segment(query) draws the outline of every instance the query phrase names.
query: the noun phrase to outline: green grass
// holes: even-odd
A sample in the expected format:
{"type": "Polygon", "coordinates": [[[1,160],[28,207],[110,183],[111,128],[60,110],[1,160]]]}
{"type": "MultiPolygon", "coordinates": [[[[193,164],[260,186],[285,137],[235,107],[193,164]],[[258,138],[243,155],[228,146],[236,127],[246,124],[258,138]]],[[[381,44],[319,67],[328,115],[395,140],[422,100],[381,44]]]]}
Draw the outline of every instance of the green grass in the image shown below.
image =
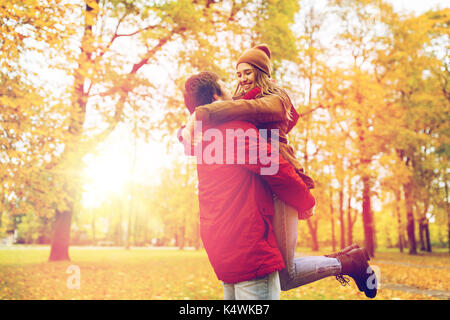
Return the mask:
{"type": "MultiPolygon", "coordinates": [[[[140,299],[200,299],[222,299],[222,288],[211,267],[204,251],[153,249],[92,248],[74,247],[70,249],[71,262],[47,262],[50,247],[24,247],[18,246],[13,249],[0,248],[0,299],[140,299]],[[70,289],[67,285],[74,273],[68,273],[68,268],[74,264],[80,271],[80,289],[70,289]]],[[[413,257],[393,252],[380,252],[372,262],[380,265],[382,278],[409,286],[416,281],[414,277],[420,278],[420,272],[427,272],[432,279],[424,284],[423,289],[448,290],[447,285],[449,279],[447,266],[450,268],[450,260],[448,254],[437,254],[413,257]],[[424,264],[426,269],[398,265],[398,261],[405,264],[424,264]],[[395,264],[389,264],[385,262],[390,260],[395,264]]],[[[357,289],[353,282],[348,287],[343,287],[332,277],[286,292],[282,292],[281,299],[367,299],[357,289]]],[[[381,288],[376,299],[431,299],[426,295],[411,294],[407,292],[390,290],[381,288]]],[[[320,253],[307,252],[303,255],[315,255],[320,253]]]]}

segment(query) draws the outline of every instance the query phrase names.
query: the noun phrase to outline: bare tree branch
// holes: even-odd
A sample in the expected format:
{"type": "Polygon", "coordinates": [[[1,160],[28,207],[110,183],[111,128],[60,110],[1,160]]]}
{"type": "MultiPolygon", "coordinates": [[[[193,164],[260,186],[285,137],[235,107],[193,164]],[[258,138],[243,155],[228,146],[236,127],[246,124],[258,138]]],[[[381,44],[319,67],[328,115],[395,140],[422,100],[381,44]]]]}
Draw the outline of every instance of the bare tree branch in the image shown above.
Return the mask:
{"type": "Polygon", "coordinates": [[[157,27],[159,27],[159,25],[149,25],[149,26],[139,29],[136,31],[131,33],[123,34],[115,34],[115,38],[122,37],[132,36],[147,30],[153,29],[157,27]]]}
{"type": "Polygon", "coordinates": [[[173,30],[171,33],[164,37],[159,40],[158,44],[146,53],[143,59],[139,62],[133,65],[133,67],[130,73],[130,75],[135,73],[143,66],[148,63],[149,59],[153,57],[156,52],[161,49],[161,47],[169,41],[175,34],[179,34],[182,33],[187,30],[185,27],[181,27],[173,30]]]}
{"type": "MultiPolygon", "coordinates": [[[[93,141],[102,141],[108,137],[112,133],[123,116],[123,112],[125,104],[127,100],[128,94],[130,90],[129,88],[124,88],[119,85],[114,87],[107,91],[98,95],[105,96],[113,94],[121,90],[120,94],[120,98],[116,105],[116,107],[112,121],[109,122],[109,126],[104,130],[100,133],[88,140],[93,141]]],[[[142,59],[138,63],[134,64],[131,71],[127,74],[126,78],[132,77],[142,67],[154,56],[156,52],[160,50],[175,34],[179,34],[187,30],[185,27],[179,27],[181,28],[174,29],[171,33],[164,37],[159,40],[158,44],[148,51],[142,59]]]]}
{"type": "Polygon", "coordinates": [[[130,13],[125,13],[119,20],[115,28],[115,29],[114,33],[109,42],[102,52],[97,56],[96,60],[101,57],[108,51],[115,40],[120,37],[130,37],[140,33],[144,31],[157,28],[160,25],[150,25],[146,27],[142,28],[130,33],[127,33],[119,34],[118,31],[119,28],[122,23],[129,14],[130,13]]]}
{"type": "Polygon", "coordinates": [[[308,111],[301,113],[299,113],[299,117],[304,117],[310,114],[319,109],[326,109],[331,107],[329,106],[324,106],[321,104],[317,106],[317,107],[309,109],[308,111]]]}

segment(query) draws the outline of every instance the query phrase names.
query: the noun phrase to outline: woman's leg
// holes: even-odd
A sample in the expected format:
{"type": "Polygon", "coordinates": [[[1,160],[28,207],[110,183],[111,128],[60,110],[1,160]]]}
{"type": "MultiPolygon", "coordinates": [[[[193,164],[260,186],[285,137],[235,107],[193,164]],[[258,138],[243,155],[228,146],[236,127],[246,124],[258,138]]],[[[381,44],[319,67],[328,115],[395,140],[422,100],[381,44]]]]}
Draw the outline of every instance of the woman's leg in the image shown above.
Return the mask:
{"type": "Polygon", "coordinates": [[[279,272],[281,290],[285,291],[322,279],[326,277],[339,275],[341,271],[341,264],[338,259],[330,257],[321,256],[317,256],[294,258],[297,240],[298,222],[298,214],[296,210],[276,197],[274,198],[275,213],[273,223],[275,234],[279,248],[284,260],[286,267],[279,272]]]}

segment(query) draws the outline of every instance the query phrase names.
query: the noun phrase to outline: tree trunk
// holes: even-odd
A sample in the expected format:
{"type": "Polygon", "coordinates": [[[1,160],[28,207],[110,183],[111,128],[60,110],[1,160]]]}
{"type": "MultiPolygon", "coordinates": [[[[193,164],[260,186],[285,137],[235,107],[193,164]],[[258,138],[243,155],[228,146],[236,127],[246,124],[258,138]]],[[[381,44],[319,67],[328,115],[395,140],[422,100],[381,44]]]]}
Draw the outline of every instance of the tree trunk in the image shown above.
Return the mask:
{"type": "Polygon", "coordinates": [[[403,230],[402,223],[400,208],[400,206],[399,206],[401,198],[400,191],[398,188],[395,192],[396,201],[396,205],[395,206],[397,219],[398,227],[398,243],[400,252],[403,252],[404,244],[403,230]]]}
{"type": "MultiPolygon", "coordinates": [[[[79,211],[80,202],[81,200],[81,187],[78,185],[74,187],[69,185],[65,192],[66,194],[62,196],[67,206],[65,210],[55,209],[55,221],[53,227],[53,234],[51,244],[51,252],[48,261],[70,261],[69,253],[70,237],[72,217],[74,213],[79,211]]],[[[66,178],[71,179],[75,181],[80,181],[78,174],[73,174],[66,178]]],[[[75,167],[74,172],[80,172],[80,170],[75,167]]]]}
{"type": "Polygon", "coordinates": [[[131,236],[132,224],[132,208],[130,208],[128,214],[127,230],[126,234],[125,245],[125,249],[128,250],[130,249],[131,236]]]}
{"type": "Polygon", "coordinates": [[[92,239],[94,246],[96,242],[96,230],[95,225],[96,217],[95,210],[92,210],[91,212],[92,216],[91,227],[92,228],[93,240],[92,239]]]}
{"type": "Polygon", "coordinates": [[[339,204],[340,224],[340,247],[341,249],[345,248],[346,243],[345,242],[345,230],[344,211],[343,204],[344,198],[343,187],[341,184],[341,189],[339,192],[339,204]]]}
{"type": "Polygon", "coordinates": [[[200,214],[198,210],[197,212],[197,218],[195,222],[194,223],[195,227],[194,242],[195,250],[199,250],[201,247],[202,243],[201,243],[200,224],[200,214]]]}
{"type": "Polygon", "coordinates": [[[425,226],[424,218],[422,216],[419,221],[419,237],[420,249],[421,251],[425,251],[425,247],[424,236],[425,230],[424,226],[425,226]]]}
{"type": "MultiPolygon", "coordinates": [[[[446,179],[445,180],[445,189],[446,197],[445,202],[446,206],[447,218],[448,238],[448,248],[450,254],[450,211],[448,206],[449,202],[448,191],[448,183],[446,179]]],[[[445,173],[444,176],[445,178],[445,173]]]]}
{"type": "Polygon", "coordinates": [[[317,221],[312,222],[310,218],[309,220],[308,218],[307,223],[311,235],[312,243],[312,251],[318,251],[319,249],[318,239],[317,234],[317,221]]]}
{"type": "MultiPolygon", "coordinates": [[[[94,19],[86,19],[81,42],[81,52],[78,58],[78,67],[74,73],[74,78],[72,99],[73,107],[71,111],[70,119],[67,133],[70,138],[66,140],[66,147],[60,164],[62,169],[74,172],[80,172],[80,168],[74,168],[72,163],[81,164],[82,155],[78,149],[77,142],[79,142],[81,137],[85,120],[86,114],[87,93],[84,92],[85,78],[82,68],[83,63],[89,58],[90,52],[90,44],[92,36],[92,27],[94,23],[94,19]],[[78,161],[73,160],[78,158],[78,161]]],[[[66,200],[70,209],[62,211],[58,210],[55,213],[56,217],[49,261],[70,260],[68,253],[68,248],[70,240],[70,227],[74,208],[79,205],[79,197],[66,200]]],[[[80,181],[78,176],[64,176],[65,182],[68,188],[74,188],[74,195],[81,195],[79,187],[74,181],[80,181]]],[[[87,4],[85,6],[86,13],[95,10],[87,4]]]]}
{"type": "Polygon", "coordinates": [[[62,212],[56,211],[56,218],[54,226],[54,231],[52,240],[51,245],[51,250],[49,258],[49,261],[70,261],[69,253],[68,251],[70,239],[70,233],[72,214],[72,210],[68,210],[62,212]]]}
{"type": "Polygon", "coordinates": [[[142,226],[142,224],[140,224],[138,213],[138,211],[139,210],[135,209],[134,217],[134,221],[133,240],[133,244],[134,246],[138,246],[140,243],[140,233],[141,235],[140,229],[141,231],[140,226],[142,226]]]}
{"type": "Polygon", "coordinates": [[[331,239],[332,245],[332,252],[334,252],[336,251],[336,247],[335,230],[334,215],[334,211],[332,199],[332,194],[330,191],[330,207],[331,225],[331,233],[332,241],[331,239]]]}
{"type": "MultiPolygon", "coordinates": [[[[130,196],[128,210],[128,216],[127,231],[126,238],[125,249],[130,249],[132,236],[135,243],[135,238],[136,234],[132,235],[133,226],[133,218],[136,219],[134,216],[135,216],[135,194],[134,181],[130,181],[129,188],[130,196]]],[[[135,157],[134,156],[133,161],[132,168],[130,174],[132,178],[134,174],[135,157]]],[[[135,221],[134,221],[135,224],[137,222],[135,221]]]]}
{"type": "Polygon", "coordinates": [[[371,209],[370,185],[370,178],[367,176],[362,177],[363,185],[363,202],[362,206],[363,206],[362,214],[364,230],[365,240],[365,247],[371,257],[374,257],[374,250],[375,252],[374,243],[375,236],[374,232],[374,228],[373,215],[371,209]]]}
{"type": "Polygon", "coordinates": [[[180,228],[179,234],[177,238],[178,240],[178,246],[179,250],[183,250],[185,246],[185,242],[186,238],[185,234],[186,228],[184,223],[180,228]]]}
{"type": "Polygon", "coordinates": [[[428,252],[432,252],[431,245],[429,230],[429,228],[428,219],[426,223],[424,230],[425,228],[425,237],[426,251],[428,252]]]}
{"type": "MultiPolygon", "coordinates": [[[[349,193],[348,201],[347,214],[347,235],[348,243],[350,246],[353,242],[353,224],[354,222],[352,218],[351,198],[351,193],[349,193]]],[[[349,190],[351,190],[350,188],[350,184],[349,186],[349,190]]]]}
{"type": "MultiPolygon", "coordinates": [[[[116,237],[115,241],[118,246],[122,246],[124,237],[123,232],[123,223],[122,219],[123,219],[124,206],[123,201],[119,200],[116,201],[120,201],[119,204],[119,212],[118,223],[116,228],[117,230],[116,237]]],[[[111,209],[114,213],[114,208],[112,208],[111,209]]]]}
{"type": "Polygon", "coordinates": [[[312,251],[316,251],[315,252],[319,250],[319,246],[318,239],[317,230],[313,230],[315,231],[311,234],[312,238],[312,251]]]}
{"type": "Polygon", "coordinates": [[[409,247],[409,254],[417,254],[416,242],[415,235],[415,228],[413,208],[412,189],[412,184],[413,183],[409,182],[404,184],[404,192],[406,208],[407,222],[407,227],[406,225],[409,247]]]}

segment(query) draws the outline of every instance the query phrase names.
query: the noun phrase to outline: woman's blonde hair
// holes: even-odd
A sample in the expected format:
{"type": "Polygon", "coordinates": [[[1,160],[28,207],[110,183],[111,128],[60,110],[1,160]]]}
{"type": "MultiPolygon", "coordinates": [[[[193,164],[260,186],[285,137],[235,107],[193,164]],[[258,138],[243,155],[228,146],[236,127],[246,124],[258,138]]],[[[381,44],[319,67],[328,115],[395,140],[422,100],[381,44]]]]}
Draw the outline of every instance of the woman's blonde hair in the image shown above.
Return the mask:
{"type": "MultiPolygon", "coordinates": [[[[290,99],[286,91],[279,86],[273,81],[272,81],[267,74],[258,68],[250,65],[255,76],[255,87],[259,87],[261,89],[260,96],[265,96],[274,94],[280,97],[282,101],[285,110],[286,116],[288,120],[292,120],[291,112],[290,112],[292,104],[290,99]]],[[[242,97],[246,93],[240,85],[239,83],[234,94],[234,99],[242,97]]]]}

